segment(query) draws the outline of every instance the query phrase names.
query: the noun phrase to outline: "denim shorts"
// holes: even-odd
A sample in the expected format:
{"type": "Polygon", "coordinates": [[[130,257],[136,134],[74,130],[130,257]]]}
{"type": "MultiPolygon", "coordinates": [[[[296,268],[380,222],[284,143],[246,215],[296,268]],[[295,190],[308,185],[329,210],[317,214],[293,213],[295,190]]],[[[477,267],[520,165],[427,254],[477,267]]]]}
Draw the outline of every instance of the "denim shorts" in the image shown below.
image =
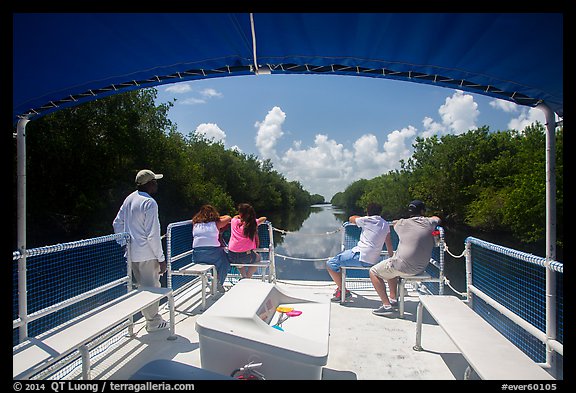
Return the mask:
{"type": "Polygon", "coordinates": [[[261,258],[259,254],[256,251],[252,250],[244,252],[234,252],[229,250],[228,255],[231,264],[252,264],[260,262],[261,258]]]}
{"type": "Polygon", "coordinates": [[[360,252],[354,252],[350,249],[342,252],[330,259],[326,263],[328,268],[329,268],[335,272],[340,272],[340,266],[353,267],[370,267],[374,264],[359,261],[360,252]]]}

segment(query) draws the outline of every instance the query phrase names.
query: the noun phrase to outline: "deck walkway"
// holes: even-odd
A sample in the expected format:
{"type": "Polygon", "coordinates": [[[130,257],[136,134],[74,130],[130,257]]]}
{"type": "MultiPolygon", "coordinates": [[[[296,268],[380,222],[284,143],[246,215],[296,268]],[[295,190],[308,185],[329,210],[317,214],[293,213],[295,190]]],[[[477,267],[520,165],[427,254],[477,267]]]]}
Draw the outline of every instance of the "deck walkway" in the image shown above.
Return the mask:
{"type": "MultiPolygon", "coordinates": [[[[418,352],[412,349],[415,342],[417,294],[410,290],[406,299],[405,319],[392,319],[373,315],[371,311],[380,305],[375,290],[353,290],[352,300],[347,304],[331,303],[329,350],[327,365],[323,367],[322,380],[449,380],[462,379],[467,363],[452,342],[430,316],[424,316],[423,335],[426,339],[426,351],[418,352]]],[[[176,296],[176,341],[166,341],[167,331],[147,334],[142,319],[136,323],[137,338],[128,341],[107,355],[93,361],[92,375],[93,379],[127,380],[140,368],[154,359],[167,359],[200,367],[199,337],[195,329],[196,317],[201,314],[201,300],[199,288],[193,288],[194,296],[182,303],[182,296],[176,296]]],[[[317,295],[331,297],[335,287],[328,282],[285,281],[277,283],[293,292],[313,293],[317,295]]],[[[207,307],[215,301],[208,296],[207,307]]],[[[161,307],[162,312],[167,313],[167,307],[161,307]]],[[[79,373],[72,378],[79,379],[79,373]]]]}

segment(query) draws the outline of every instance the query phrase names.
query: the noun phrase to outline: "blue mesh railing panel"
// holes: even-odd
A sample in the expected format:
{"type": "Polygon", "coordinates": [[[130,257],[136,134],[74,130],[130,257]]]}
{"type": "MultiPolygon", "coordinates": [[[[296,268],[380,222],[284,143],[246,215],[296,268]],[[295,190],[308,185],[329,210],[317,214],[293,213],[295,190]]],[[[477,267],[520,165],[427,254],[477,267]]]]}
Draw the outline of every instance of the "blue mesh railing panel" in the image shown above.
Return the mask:
{"type": "MultiPolygon", "coordinates": [[[[193,262],[193,258],[191,253],[193,241],[192,224],[192,220],[186,220],[168,225],[167,236],[167,257],[170,261],[172,271],[177,270],[193,262]],[[181,256],[188,253],[189,255],[181,256]]],[[[270,233],[271,223],[267,221],[259,225],[258,232],[260,248],[270,248],[270,233]]],[[[191,275],[171,275],[172,287],[175,291],[198,277],[191,275]]],[[[228,276],[228,281],[235,283],[239,277],[239,273],[236,267],[231,267],[228,276]]],[[[230,237],[230,230],[226,229],[221,236],[225,244],[228,244],[230,237]]],[[[267,260],[271,257],[269,252],[260,251],[263,260],[267,260]]],[[[261,267],[256,271],[255,276],[263,274],[261,267]]]]}
{"type": "MultiPolygon", "coordinates": [[[[472,284],[481,291],[500,304],[543,332],[546,332],[546,275],[545,258],[539,257],[470,237],[465,240],[469,245],[472,270],[472,284]]],[[[536,362],[546,362],[546,346],[499,312],[476,296],[472,301],[473,309],[536,362]]],[[[556,278],[556,312],[557,316],[556,331],[557,341],[563,343],[563,268],[561,263],[554,261],[552,269],[556,278]]]]}
{"type": "MultiPolygon", "coordinates": [[[[191,251],[193,242],[192,219],[169,224],[167,228],[166,238],[167,252],[167,261],[170,265],[170,270],[177,270],[193,262],[191,251]]],[[[170,275],[171,284],[167,285],[176,291],[192,281],[198,276],[190,275],[170,275]]]]}
{"type": "MultiPolygon", "coordinates": [[[[361,228],[346,221],[343,225],[344,229],[342,237],[342,250],[347,250],[356,246],[359,240],[361,232],[361,228]]],[[[371,287],[371,283],[365,280],[369,280],[369,275],[368,270],[348,269],[346,273],[347,279],[351,277],[352,289],[357,289],[367,287],[371,287]],[[361,285],[362,282],[366,285],[361,285]]],[[[431,258],[435,261],[436,265],[431,263],[426,267],[425,271],[433,277],[439,278],[440,273],[440,267],[441,255],[443,248],[439,247],[433,247],[431,258]]],[[[432,282],[421,283],[433,294],[439,294],[442,292],[440,283],[432,282]]],[[[394,251],[399,244],[399,237],[391,224],[390,229],[394,251]]],[[[385,243],[382,250],[382,257],[387,256],[387,247],[385,243]]],[[[439,226],[441,242],[444,243],[444,232],[439,226]]]]}
{"type": "MultiPolygon", "coordinates": [[[[27,310],[28,315],[42,311],[54,305],[127,276],[127,266],[123,248],[116,241],[125,235],[111,235],[92,239],[27,250],[26,264],[27,310]]],[[[124,283],[82,300],[78,301],[50,314],[41,317],[28,323],[28,336],[34,337],[98,306],[127,293],[127,287],[124,283]]],[[[13,320],[18,319],[18,256],[14,253],[15,257],[13,265],[13,320]]],[[[19,341],[18,329],[13,329],[13,344],[16,345],[19,341]]]]}
{"type": "MultiPolygon", "coordinates": [[[[259,248],[262,249],[269,249],[273,250],[273,243],[271,243],[271,239],[272,225],[270,221],[265,221],[258,226],[259,248]]],[[[228,282],[235,284],[240,279],[241,275],[236,266],[231,266],[227,278],[228,282]]],[[[259,250],[259,253],[263,262],[271,259],[271,253],[267,251],[259,250]]],[[[264,274],[266,274],[265,268],[258,267],[253,276],[254,277],[260,277],[264,274]]],[[[229,230],[228,233],[223,236],[226,242],[228,242],[230,238],[229,230]]]]}

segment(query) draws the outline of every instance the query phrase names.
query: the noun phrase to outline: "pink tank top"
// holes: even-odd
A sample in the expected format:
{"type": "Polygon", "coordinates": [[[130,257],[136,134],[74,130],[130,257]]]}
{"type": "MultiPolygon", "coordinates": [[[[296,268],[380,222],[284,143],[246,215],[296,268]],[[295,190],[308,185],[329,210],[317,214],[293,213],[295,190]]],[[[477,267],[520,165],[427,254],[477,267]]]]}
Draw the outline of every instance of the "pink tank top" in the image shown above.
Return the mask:
{"type": "Polygon", "coordinates": [[[231,223],[231,235],[228,247],[230,251],[237,252],[243,252],[251,250],[257,248],[256,241],[256,235],[253,240],[249,238],[244,236],[243,229],[242,221],[238,218],[232,218],[231,223]]]}

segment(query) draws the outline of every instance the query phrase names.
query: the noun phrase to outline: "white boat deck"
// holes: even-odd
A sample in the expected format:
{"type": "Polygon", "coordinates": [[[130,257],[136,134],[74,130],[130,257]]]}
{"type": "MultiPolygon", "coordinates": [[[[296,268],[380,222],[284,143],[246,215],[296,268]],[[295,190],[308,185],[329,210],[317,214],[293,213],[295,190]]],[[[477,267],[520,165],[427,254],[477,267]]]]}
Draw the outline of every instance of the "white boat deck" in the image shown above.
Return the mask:
{"type": "MultiPolygon", "coordinates": [[[[448,380],[463,379],[467,363],[440,327],[428,315],[424,314],[423,343],[424,351],[419,352],[412,349],[415,342],[417,295],[414,291],[408,291],[404,319],[374,316],[371,311],[381,304],[373,289],[352,289],[353,295],[352,300],[344,305],[331,302],[329,348],[327,364],[322,369],[322,380],[448,380]]],[[[135,323],[136,338],[127,340],[116,348],[93,360],[91,375],[92,379],[128,380],[145,364],[158,359],[167,359],[201,368],[199,338],[195,328],[196,318],[202,314],[200,295],[197,287],[192,287],[193,297],[188,293],[179,294],[176,298],[176,340],[167,340],[168,330],[147,334],[142,318],[135,323]]],[[[336,287],[327,282],[283,281],[276,284],[295,293],[312,293],[318,296],[330,297],[336,287]]],[[[67,378],[80,379],[79,370],[67,378]]],[[[214,303],[214,299],[208,295],[207,304],[208,308],[214,303]]],[[[168,320],[167,306],[162,306],[161,311],[168,320]]]]}

